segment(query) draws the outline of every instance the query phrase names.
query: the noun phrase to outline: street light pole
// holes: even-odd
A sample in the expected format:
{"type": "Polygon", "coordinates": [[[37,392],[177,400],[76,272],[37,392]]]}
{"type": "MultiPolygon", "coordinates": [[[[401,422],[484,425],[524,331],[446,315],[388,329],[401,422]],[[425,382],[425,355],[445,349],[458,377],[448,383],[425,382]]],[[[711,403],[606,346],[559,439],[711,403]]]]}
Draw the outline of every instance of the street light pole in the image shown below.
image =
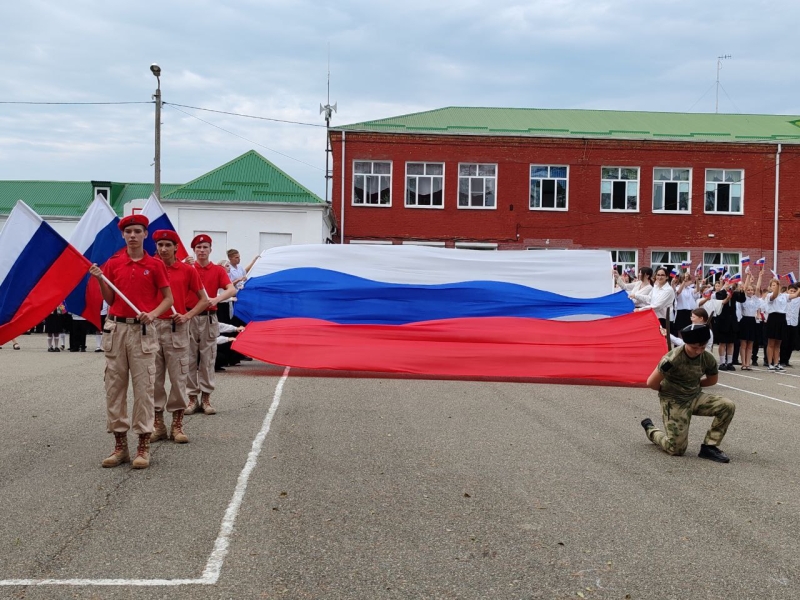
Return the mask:
{"type": "Polygon", "coordinates": [[[154,193],[159,202],[161,198],[161,111],[162,103],[160,85],[160,79],[161,69],[157,64],[153,63],[150,67],[151,71],[156,78],[158,83],[156,91],[154,95],[155,105],[155,143],[154,166],[154,193]]]}

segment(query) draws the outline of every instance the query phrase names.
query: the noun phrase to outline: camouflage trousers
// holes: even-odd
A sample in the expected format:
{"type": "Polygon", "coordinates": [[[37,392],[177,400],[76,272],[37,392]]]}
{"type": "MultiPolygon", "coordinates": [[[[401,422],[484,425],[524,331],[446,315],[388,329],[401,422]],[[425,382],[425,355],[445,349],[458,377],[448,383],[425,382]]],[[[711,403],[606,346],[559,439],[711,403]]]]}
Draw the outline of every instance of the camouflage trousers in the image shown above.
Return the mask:
{"type": "Polygon", "coordinates": [[[685,402],[678,402],[671,399],[660,397],[664,430],[653,428],[649,430],[648,437],[655,444],[659,446],[670,455],[683,455],[687,449],[690,420],[693,415],[715,417],[705,437],[704,445],[719,446],[733,418],[735,411],[735,404],[727,398],[713,394],[700,393],[695,399],[685,402]]]}

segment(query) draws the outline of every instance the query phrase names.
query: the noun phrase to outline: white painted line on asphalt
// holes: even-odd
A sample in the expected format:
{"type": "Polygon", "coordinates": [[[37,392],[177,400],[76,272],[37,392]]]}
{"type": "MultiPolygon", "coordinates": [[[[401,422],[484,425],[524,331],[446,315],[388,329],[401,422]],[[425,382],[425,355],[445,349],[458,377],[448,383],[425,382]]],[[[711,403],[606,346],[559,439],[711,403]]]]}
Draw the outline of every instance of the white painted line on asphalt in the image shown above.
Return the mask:
{"type": "Polygon", "coordinates": [[[797,387],[792,385],[788,384],[777,383],[777,385],[794,389],[797,389],[797,387]]]}
{"type": "Polygon", "coordinates": [[[716,385],[745,393],[764,398],[787,404],[798,407],[800,407],[800,404],[795,403],[784,400],[745,390],[731,386],[726,385],[717,383],[716,385]]]}
{"type": "Polygon", "coordinates": [[[255,467],[265,439],[280,401],[284,384],[288,377],[290,367],[286,367],[283,374],[276,387],[271,405],[260,430],[253,442],[244,467],[239,475],[233,496],[224,515],[218,536],[201,577],[194,579],[12,579],[0,580],[0,586],[40,586],[51,585],[74,586],[129,586],[142,587],[196,585],[212,585],[217,583],[228,551],[230,537],[247,488],[249,477],[255,467]]]}
{"type": "Polygon", "coordinates": [[[732,372],[727,372],[728,374],[736,376],[755,380],[759,381],[763,380],[761,378],[750,376],[732,372]]]}
{"type": "Polygon", "coordinates": [[[286,367],[282,376],[276,387],[271,405],[265,418],[260,431],[253,441],[251,450],[244,467],[240,473],[234,494],[223,518],[219,533],[213,550],[207,562],[202,578],[210,583],[216,583],[219,577],[226,556],[228,552],[230,533],[231,535],[247,486],[249,477],[255,466],[280,401],[284,384],[288,377],[290,367],[286,367]]]}

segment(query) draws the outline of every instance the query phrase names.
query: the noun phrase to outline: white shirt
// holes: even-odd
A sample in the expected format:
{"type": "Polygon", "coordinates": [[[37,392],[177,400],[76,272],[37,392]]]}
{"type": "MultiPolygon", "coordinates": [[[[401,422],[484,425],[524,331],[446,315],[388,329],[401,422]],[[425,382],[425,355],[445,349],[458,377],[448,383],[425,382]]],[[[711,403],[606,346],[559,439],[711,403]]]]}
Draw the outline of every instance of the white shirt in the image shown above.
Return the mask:
{"type": "Polygon", "coordinates": [[[756,314],[761,305],[761,299],[754,295],[746,297],[745,303],[737,303],[737,310],[741,310],[741,317],[756,317],[756,314]]]}
{"type": "Polygon", "coordinates": [[[666,309],[672,307],[675,300],[675,293],[668,281],[667,282],[660,286],[657,284],[652,287],[649,297],[646,297],[646,304],[641,308],[652,308],[658,318],[666,318],[666,309]]]}
{"type": "Polygon", "coordinates": [[[768,315],[772,313],[787,313],[788,295],[784,293],[779,293],[775,300],[771,300],[771,293],[766,298],[766,306],[764,312],[768,315]]]}
{"type": "Polygon", "coordinates": [[[800,296],[788,301],[788,306],[786,311],[787,325],[792,326],[798,326],[798,322],[800,315],[800,296]]]}
{"type": "Polygon", "coordinates": [[[648,303],[648,299],[647,298],[652,290],[652,286],[650,283],[646,283],[640,280],[628,284],[624,284],[624,288],[630,295],[634,296],[634,304],[636,309],[648,303]]]}
{"type": "Polygon", "coordinates": [[[679,294],[676,290],[676,310],[692,310],[697,308],[697,297],[695,293],[695,286],[691,284],[684,287],[684,288],[679,294]]]}
{"type": "MultiPolygon", "coordinates": [[[[245,278],[247,274],[245,268],[240,264],[236,266],[230,265],[228,269],[228,274],[231,281],[242,278],[245,278]]],[[[244,285],[245,281],[243,280],[234,285],[238,289],[242,289],[244,285]]]]}

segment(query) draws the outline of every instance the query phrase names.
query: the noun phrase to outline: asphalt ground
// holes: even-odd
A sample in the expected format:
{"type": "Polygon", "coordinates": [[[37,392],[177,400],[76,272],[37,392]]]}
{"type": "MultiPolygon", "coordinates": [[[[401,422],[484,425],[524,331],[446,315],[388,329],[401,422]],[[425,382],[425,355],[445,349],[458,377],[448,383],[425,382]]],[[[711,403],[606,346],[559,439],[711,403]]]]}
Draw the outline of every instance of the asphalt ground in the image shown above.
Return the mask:
{"type": "Polygon", "coordinates": [[[647,415],[660,422],[657,393],[641,388],[342,376],[289,370],[250,361],[218,375],[217,415],[186,417],[190,444],[154,443],[150,469],[100,468],[114,442],[105,429],[102,353],[47,353],[44,335],[22,336],[23,350],[0,349],[0,598],[140,598],[431,599],[626,598],[681,599],[796,598],[800,589],[800,536],[798,486],[800,471],[797,425],[800,414],[800,370],[721,373],[717,390],[737,402],[737,413],[722,446],[733,462],[718,464],[696,457],[710,418],[694,418],[686,457],[668,457],[647,440],[638,422],[647,415]]]}

